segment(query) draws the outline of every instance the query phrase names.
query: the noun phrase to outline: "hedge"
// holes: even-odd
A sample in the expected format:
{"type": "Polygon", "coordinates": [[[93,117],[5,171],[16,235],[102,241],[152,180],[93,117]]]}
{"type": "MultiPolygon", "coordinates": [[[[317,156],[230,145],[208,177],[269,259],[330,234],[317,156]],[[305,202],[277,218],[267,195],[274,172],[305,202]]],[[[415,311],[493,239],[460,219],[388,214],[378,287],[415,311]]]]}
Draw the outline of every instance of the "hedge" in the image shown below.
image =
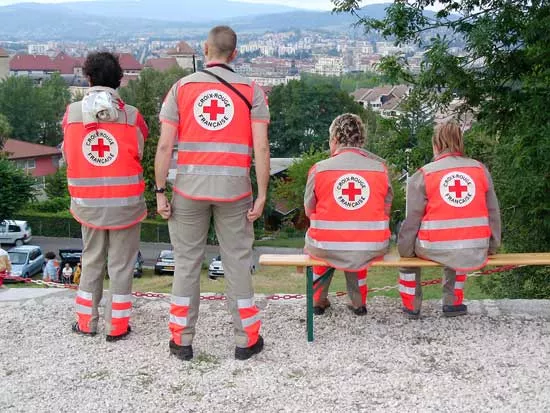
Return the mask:
{"type": "MultiPolygon", "coordinates": [[[[81,238],[81,225],[68,212],[50,213],[27,212],[17,214],[15,219],[27,221],[32,229],[32,234],[36,236],[55,237],[81,238]]],[[[141,226],[141,242],[155,242],[170,243],[168,227],[167,222],[157,222],[150,220],[145,220],[141,226]]]]}

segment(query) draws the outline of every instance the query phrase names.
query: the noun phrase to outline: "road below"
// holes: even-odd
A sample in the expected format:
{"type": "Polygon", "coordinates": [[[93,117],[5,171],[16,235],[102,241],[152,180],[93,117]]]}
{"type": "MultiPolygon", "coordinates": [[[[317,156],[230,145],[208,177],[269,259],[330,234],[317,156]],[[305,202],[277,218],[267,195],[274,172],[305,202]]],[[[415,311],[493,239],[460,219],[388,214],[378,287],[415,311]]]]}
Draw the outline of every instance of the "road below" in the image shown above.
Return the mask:
{"type": "MultiPolygon", "coordinates": [[[[82,240],[74,238],[61,238],[32,236],[34,237],[29,245],[37,245],[41,247],[44,253],[51,251],[58,255],[59,249],[82,248],[82,240]]],[[[144,263],[145,267],[153,267],[159,254],[163,250],[168,250],[172,249],[171,244],[163,243],[158,243],[142,242],[140,245],[140,250],[145,261],[144,263]]],[[[297,254],[302,253],[301,249],[290,248],[258,247],[254,249],[254,263],[258,269],[258,262],[260,254],[297,254]]],[[[208,245],[206,249],[205,261],[209,262],[219,254],[219,247],[208,245]]]]}

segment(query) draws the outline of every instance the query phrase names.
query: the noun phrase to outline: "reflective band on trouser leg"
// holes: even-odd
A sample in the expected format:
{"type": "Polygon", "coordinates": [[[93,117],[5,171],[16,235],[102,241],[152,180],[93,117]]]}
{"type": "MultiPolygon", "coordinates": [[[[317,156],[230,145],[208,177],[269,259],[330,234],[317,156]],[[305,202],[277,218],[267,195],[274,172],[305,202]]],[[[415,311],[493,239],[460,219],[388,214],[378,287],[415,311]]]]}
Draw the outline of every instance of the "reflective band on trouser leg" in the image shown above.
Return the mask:
{"type": "Polygon", "coordinates": [[[362,304],[362,305],[366,305],[367,297],[368,293],[367,278],[368,273],[366,269],[361,271],[357,272],[357,278],[359,290],[361,294],[362,304]]]}
{"type": "Polygon", "coordinates": [[[258,341],[261,324],[259,313],[259,309],[255,306],[253,297],[246,299],[237,299],[237,306],[241,320],[243,329],[247,335],[248,339],[247,347],[254,345],[258,341]]]}
{"type": "Polygon", "coordinates": [[[191,297],[184,297],[172,296],[172,301],[170,309],[170,316],[169,327],[174,343],[178,345],[182,345],[182,335],[184,330],[187,326],[187,319],[189,311],[190,301],[191,303],[191,297]]]}
{"type": "Polygon", "coordinates": [[[111,329],[110,336],[118,336],[126,333],[128,329],[132,306],[131,295],[121,295],[113,294],[111,300],[111,329]]]}
{"type": "Polygon", "coordinates": [[[404,306],[408,309],[414,311],[414,303],[416,291],[416,273],[409,273],[399,272],[399,290],[402,300],[404,306]]]}
{"type": "Polygon", "coordinates": [[[322,281],[318,282],[322,277],[326,274],[330,267],[324,266],[313,266],[313,287],[314,295],[313,293],[314,303],[319,303],[323,297],[323,293],[324,289],[326,283],[322,281]]]}
{"type": "Polygon", "coordinates": [[[92,332],[90,328],[90,323],[92,315],[92,293],[86,292],[78,289],[75,301],[76,312],[78,324],[80,331],[88,333],[92,332]]]}
{"type": "Polygon", "coordinates": [[[467,274],[466,273],[462,273],[456,272],[454,291],[455,297],[454,305],[459,305],[463,303],[464,295],[464,291],[465,283],[467,278],[467,274]]]}

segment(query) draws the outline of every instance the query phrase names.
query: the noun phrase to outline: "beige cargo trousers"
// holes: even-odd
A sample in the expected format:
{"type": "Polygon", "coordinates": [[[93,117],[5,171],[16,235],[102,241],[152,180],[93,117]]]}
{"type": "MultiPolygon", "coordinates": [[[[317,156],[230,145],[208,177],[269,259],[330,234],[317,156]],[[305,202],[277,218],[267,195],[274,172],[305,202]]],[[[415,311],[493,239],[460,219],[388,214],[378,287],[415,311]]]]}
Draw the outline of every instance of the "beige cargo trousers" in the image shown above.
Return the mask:
{"type": "Polygon", "coordinates": [[[228,202],[221,202],[194,200],[175,194],[172,200],[172,215],[169,220],[170,239],[174,247],[175,266],[169,327],[175,344],[186,346],[192,344],[199,311],[200,297],[200,277],[202,265],[205,256],[206,244],[211,217],[213,217],[225,274],[227,303],[233,320],[236,347],[245,348],[255,344],[258,339],[261,323],[258,310],[254,303],[254,297],[250,267],[252,263],[252,248],[254,239],[253,224],[247,220],[247,211],[253,206],[250,195],[240,200],[228,202]]]}

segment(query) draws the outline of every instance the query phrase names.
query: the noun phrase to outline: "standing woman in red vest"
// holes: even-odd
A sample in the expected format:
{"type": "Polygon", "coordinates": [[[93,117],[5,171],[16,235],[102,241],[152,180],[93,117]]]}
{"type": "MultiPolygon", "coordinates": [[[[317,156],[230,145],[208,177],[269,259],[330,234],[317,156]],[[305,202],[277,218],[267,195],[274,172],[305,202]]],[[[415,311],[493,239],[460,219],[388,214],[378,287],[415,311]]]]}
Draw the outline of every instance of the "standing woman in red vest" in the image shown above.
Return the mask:
{"type": "MultiPolygon", "coordinates": [[[[412,257],[416,256],[438,262],[444,265],[443,299],[443,314],[448,317],[467,314],[467,307],[463,302],[466,272],[476,270],[486,265],[489,255],[495,253],[500,244],[501,234],[500,210],[490,174],[487,169],[481,162],[465,157],[462,132],[456,123],[450,122],[438,127],[432,139],[434,161],[424,166],[409,179],[407,191],[407,216],[400,230],[398,241],[399,254],[403,257],[412,257]]],[[[423,294],[420,284],[421,272],[419,268],[400,268],[400,292],[404,306],[403,311],[410,318],[419,318],[423,294]]]]}
{"type": "Polygon", "coordinates": [[[68,188],[71,196],[71,213],[82,226],[83,249],[81,277],[76,299],[76,310],[77,322],[71,327],[74,332],[86,335],[96,335],[98,325],[98,306],[102,296],[106,261],[110,280],[110,288],[105,305],[106,341],[116,341],[128,335],[131,330],[129,323],[132,304],[131,291],[134,267],[139,248],[140,236],[140,223],[146,216],[142,167],[140,163],[148,130],[143,118],[136,108],[124,103],[116,91],[123,76],[123,72],[116,56],[106,52],[88,54],[83,69],[92,87],[86,92],[83,100],[69,105],[63,120],[64,137],[63,152],[67,167],[68,188]]]}
{"type": "Polygon", "coordinates": [[[310,256],[325,262],[327,266],[314,267],[314,314],[321,315],[330,304],[327,298],[329,287],[335,268],[345,271],[348,293],[351,303],[350,310],[357,315],[366,315],[367,283],[367,269],[372,261],[384,255],[388,248],[390,235],[389,218],[393,196],[392,188],[386,167],[382,159],[362,148],[366,140],[366,131],[363,123],[357,115],[347,113],[337,117],[329,128],[329,142],[331,158],[319,162],[313,166],[309,172],[304,201],[306,214],[310,220],[310,227],[305,238],[305,250],[310,256]]]}

